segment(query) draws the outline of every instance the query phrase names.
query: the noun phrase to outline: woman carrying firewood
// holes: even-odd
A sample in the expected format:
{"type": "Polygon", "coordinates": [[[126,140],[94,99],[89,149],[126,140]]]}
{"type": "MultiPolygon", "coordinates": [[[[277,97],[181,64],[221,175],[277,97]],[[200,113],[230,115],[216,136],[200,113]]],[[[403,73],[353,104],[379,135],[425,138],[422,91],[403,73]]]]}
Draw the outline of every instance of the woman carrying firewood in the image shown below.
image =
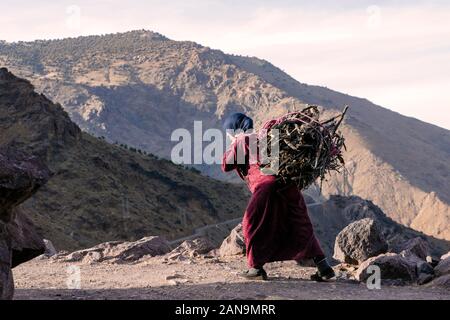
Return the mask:
{"type": "Polygon", "coordinates": [[[243,234],[245,239],[247,260],[249,269],[241,274],[245,279],[266,280],[267,274],[263,267],[267,263],[277,261],[294,260],[298,262],[312,258],[318,270],[310,279],[320,281],[334,277],[335,273],[328,263],[314,232],[308,213],[305,201],[299,188],[294,184],[280,182],[275,175],[263,174],[258,161],[258,151],[251,144],[257,140],[257,134],[252,132],[254,121],[243,113],[234,113],[225,120],[224,127],[233,142],[223,156],[222,169],[225,173],[236,170],[238,174],[247,184],[252,194],[243,218],[243,234]],[[237,130],[245,133],[233,134],[237,130]]]}

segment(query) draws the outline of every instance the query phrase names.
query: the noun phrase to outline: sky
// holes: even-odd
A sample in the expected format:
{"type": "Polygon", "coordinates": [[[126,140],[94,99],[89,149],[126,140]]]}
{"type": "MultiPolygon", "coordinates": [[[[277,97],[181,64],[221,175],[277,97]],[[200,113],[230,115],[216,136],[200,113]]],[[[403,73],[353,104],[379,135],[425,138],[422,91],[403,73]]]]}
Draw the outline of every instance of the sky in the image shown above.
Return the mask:
{"type": "Polygon", "coordinates": [[[341,92],[368,99],[377,104],[398,112],[445,128],[450,129],[450,1],[425,1],[421,0],[401,1],[360,1],[342,0],[338,1],[268,0],[126,0],[58,0],[0,0],[0,40],[17,41],[71,37],[83,35],[113,33],[139,29],[145,29],[158,32],[174,40],[188,40],[229,53],[262,58],[274,64],[302,83],[325,86],[341,92]]]}

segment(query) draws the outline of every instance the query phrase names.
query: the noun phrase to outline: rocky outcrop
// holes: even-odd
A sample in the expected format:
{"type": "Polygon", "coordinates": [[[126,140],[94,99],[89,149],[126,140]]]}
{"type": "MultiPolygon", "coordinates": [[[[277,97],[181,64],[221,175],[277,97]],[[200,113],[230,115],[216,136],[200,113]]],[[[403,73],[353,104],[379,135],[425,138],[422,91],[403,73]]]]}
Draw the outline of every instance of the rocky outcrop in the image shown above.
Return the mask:
{"type": "Polygon", "coordinates": [[[225,239],[220,247],[219,252],[220,256],[224,256],[241,255],[245,254],[245,242],[242,230],[242,224],[237,225],[231,232],[229,236],[225,239]]]}
{"type": "Polygon", "coordinates": [[[117,263],[132,262],[136,261],[145,256],[152,256],[163,255],[171,251],[170,245],[164,238],[157,236],[149,236],[133,242],[128,242],[114,241],[103,243],[88,249],[76,251],[67,255],[57,256],[57,258],[67,262],[78,262],[89,263],[105,261],[109,261],[117,263]]]}
{"type": "Polygon", "coordinates": [[[37,234],[32,223],[21,212],[17,211],[15,207],[34,194],[42,185],[46,183],[50,176],[48,168],[35,158],[26,154],[10,148],[0,148],[0,299],[12,299],[14,288],[11,268],[21,263],[31,259],[42,253],[44,249],[43,243],[37,234]]]}
{"type": "Polygon", "coordinates": [[[388,248],[388,246],[381,231],[381,228],[375,220],[369,218],[365,218],[352,223],[342,230],[338,235],[335,242],[334,258],[342,262],[353,264],[358,264],[370,258],[386,252],[388,248]]]}

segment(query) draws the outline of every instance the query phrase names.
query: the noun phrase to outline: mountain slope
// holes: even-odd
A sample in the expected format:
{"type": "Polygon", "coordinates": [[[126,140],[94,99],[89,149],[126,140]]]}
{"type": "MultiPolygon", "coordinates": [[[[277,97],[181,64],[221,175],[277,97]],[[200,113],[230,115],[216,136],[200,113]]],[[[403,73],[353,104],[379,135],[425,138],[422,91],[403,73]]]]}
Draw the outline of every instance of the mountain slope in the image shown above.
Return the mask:
{"type": "MultiPolygon", "coordinates": [[[[324,186],[324,194],[356,195],[371,200],[396,221],[442,239],[450,239],[450,178],[450,131],[405,117],[364,100],[323,88],[300,83],[269,63],[255,58],[233,56],[189,42],[176,42],[149,31],[134,31],[127,33],[50,41],[38,41],[26,43],[0,44],[0,63],[6,65],[19,74],[30,78],[37,89],[59,102],[81,128],[98,135],[168,157],[174,143],[169,140],[172,131],[180,127],[192,129],[194,120],[202,120],[204,128],[219,126],[223,115],[236,111],[246,112],[255,118],[257,126],[268,119],[302,107],[307,103],[322,105],[328,116],[347,103],[352,107],[343,129],[348,141],[347,164],[348,174],[333,176],[324,186]]],[[[203,170],[210,175],[223,178],[213,166],[203,170]]]]}
{"type": "Polygon", "coordinates": [[[36,93],[28,81],[17,78],[3,67],[0,71],[0,145],[8,145],[36,155],[45,161],[53,172],[53,176],[45,187],[23,205],[45,237],[51,239],[58,248],[71,249],[89,246],[105,241],[124,239],[135,239],[151,234],[165,235],[169,238],[176,238],[191,233],[193,229],[202,225],[240,216],[245,205],[246,195],[240,186],[225,184],[155,157],[125,150],[82,132],[70,119],[60,106],[54,104],[44,96],[36,93]]]}

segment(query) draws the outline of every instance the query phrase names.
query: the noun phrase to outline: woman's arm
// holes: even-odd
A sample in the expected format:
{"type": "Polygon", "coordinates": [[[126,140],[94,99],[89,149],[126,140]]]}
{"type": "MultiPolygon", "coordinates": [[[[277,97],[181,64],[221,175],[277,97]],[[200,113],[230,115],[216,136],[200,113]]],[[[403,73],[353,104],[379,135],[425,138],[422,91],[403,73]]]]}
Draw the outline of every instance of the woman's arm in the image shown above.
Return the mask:
{"type": "Polygon", "coordinates": [[[237,168],[237,163],[236,159],[237,151],[237,142],[235,139],[230,146],[230,148],[224,153],[222,161],[222,171],[227,172],[231,171],[237,168]]]}

